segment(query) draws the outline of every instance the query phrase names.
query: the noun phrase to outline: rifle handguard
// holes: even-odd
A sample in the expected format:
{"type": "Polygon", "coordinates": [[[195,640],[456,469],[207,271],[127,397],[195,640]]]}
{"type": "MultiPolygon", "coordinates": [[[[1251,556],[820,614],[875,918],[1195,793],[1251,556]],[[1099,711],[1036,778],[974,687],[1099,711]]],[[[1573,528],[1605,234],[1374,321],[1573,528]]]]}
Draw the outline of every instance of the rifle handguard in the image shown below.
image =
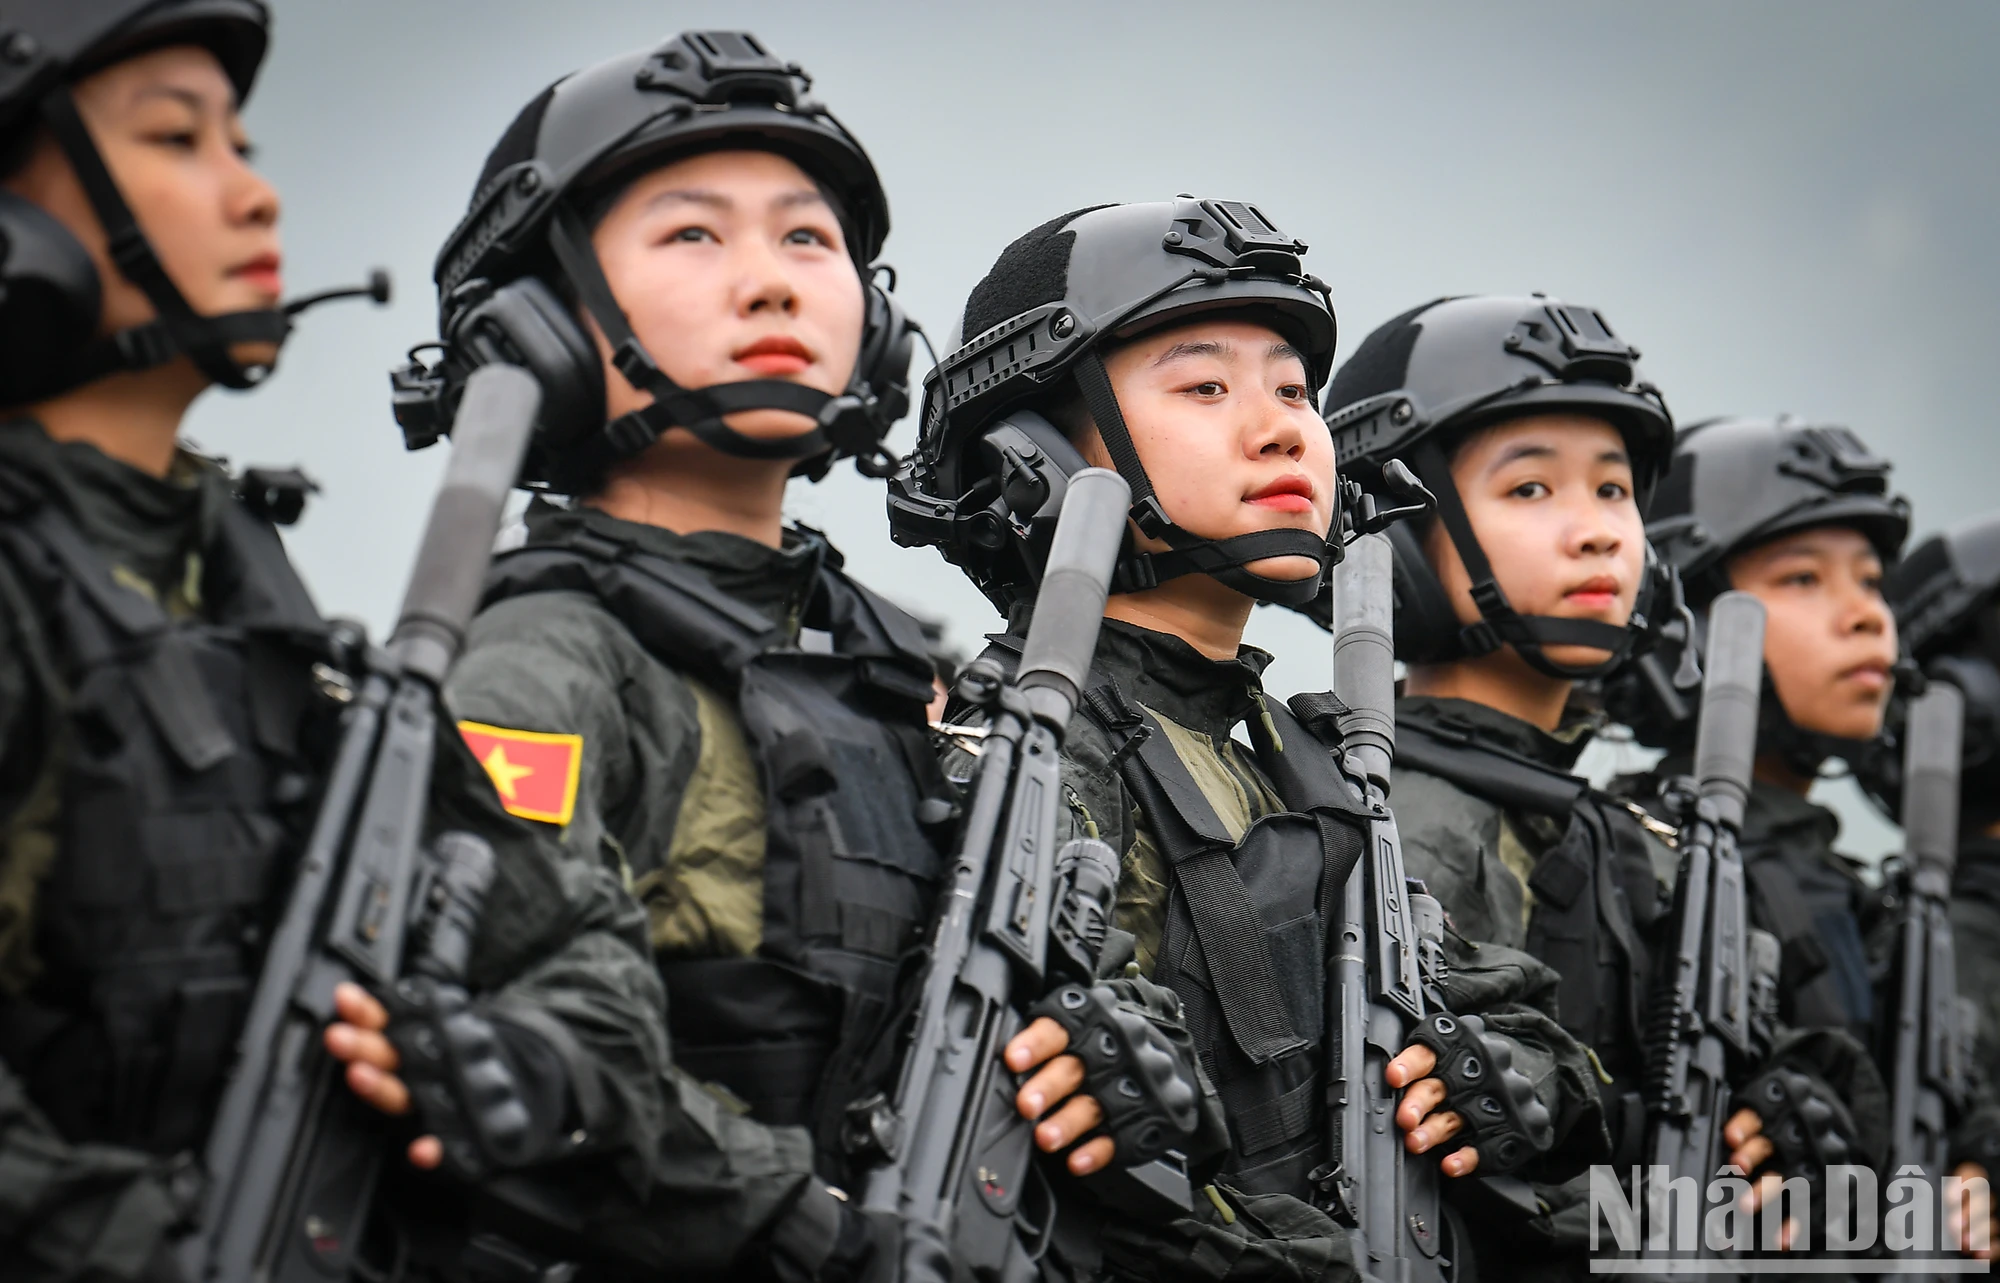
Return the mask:
{"type": "Polygon", "coordinates": [[[1458,1112],[1465,1125],[1458,1139],[1478,1147],[1481,1175],[1510,1174],[1548,1151],[1554,1145],[1554,1128],[1548,1109],[1535,1094],[1532,1081],[1512,1065],[1512,1050],[1506,1037],[1488,1032],[1480,1016],[1435,1014],[1412,1030],[1410,1042],[1429,1048],[1438,1058],[1432,1074],[1446,1085],[1444,1108],[1458,1112]]]}
{"type": "Polygon", "coordinates": [[[1151,1162],[1190,1142],[1200,1121],[1192,1070],[1184,1071],[1169,1043],[1142,1015],[1122,1008],[1109,986],[1061,985],[1027,1012],[1028,1018],[1049,1017],[1063,1027],[1069,1037],[1068,1053],[1078,1056],[1085,1068],[1084,1090],[1096,1098],[1103,1112],[1102,1131],[1114,1140],[1118,1166],[1129,1167],[1151,1162]]]}

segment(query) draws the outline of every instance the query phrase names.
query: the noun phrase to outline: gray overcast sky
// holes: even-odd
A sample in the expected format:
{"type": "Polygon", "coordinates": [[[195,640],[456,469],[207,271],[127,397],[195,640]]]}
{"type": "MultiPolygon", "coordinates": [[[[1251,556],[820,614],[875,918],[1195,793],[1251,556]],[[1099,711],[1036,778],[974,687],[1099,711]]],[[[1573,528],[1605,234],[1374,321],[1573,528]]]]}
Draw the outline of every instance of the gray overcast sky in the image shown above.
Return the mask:
{"type": "MultiPolygon", "coordinates": [[[[1893,459],[1925,531],[1989,508],[2000,451],[1985,381],[2000,346],[2000,170],[1994,146],[2000,119],[2000,6],[1986,0],[1621,3],[1103,3],[640,3],[631,0],[276,0],[276,41],[248,115],[264,171],[280,186],[289,286],[300,293],[388,265],[400,292],[390,309],[337,306],[307,317],[273,383],[251,396],[210,395],[196,408],[189,434],[238,462],[301,463],[326,489],[289,541],[325,609],[387,626],[443,451],[406,456],[387,409],[385,371],[408,345],[434,336],[431,260],[464,206],[483,155],[521,104],[556,76],[687,27],[746,26],[815,76],[816,89],[871,150],[889,188],[896,225],[887,245],[906,305],[941,338],[968,290],[1008,240],[1052,215],[1086,204],[1193,193],[1251,200],[1313,247],[1307,263],[1333,286],[1343,355],[1387,316],[1440,293],[1544,290],[1597,306],[1633,341],[1680,419],[1786,410],[1848,423],[1893,459]]],[[[829,531],[861,577],[913,607],[945,618],[966,645],[995,622],[984,601],[934,554],[889,545],[878,488],[845,469],[825,486],[792,488],[795,515],[829,531]]],[[[1281,653],[1272,688],[1283,693],[1329,683],[1331,647],[1302,619],[1260,610],[1251,638],[1281,653]]]]}

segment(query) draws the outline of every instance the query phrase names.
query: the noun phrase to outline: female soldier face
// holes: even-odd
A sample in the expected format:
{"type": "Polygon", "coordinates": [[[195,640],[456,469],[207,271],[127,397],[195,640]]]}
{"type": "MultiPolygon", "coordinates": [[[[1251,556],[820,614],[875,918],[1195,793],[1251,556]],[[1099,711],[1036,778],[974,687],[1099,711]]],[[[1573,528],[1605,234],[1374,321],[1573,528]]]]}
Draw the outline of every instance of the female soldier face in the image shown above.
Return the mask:
{"type": "Polygon", "coordinates": [[[1891,686],[1891,669],[1898,653],[1895,620],[1881,593],[1883,570],[1874,548],[1861,533],[1842,527],[1821,527],[1783,536],[1735,556],[1727,566],[1732,586],[1755,595],[1767,609],[1765,659],[1775,691],[1792,721],[1803,730],[1851,740],[1867,740],[1879,733],[1891,686]]]}
{"type": "MultiPolygon", "coordinates": [[[[1567,412],[1515,418],[1474,432],[1459,447],[1451,461],[1453,479],[1474,532],[1508,601],[1522,614],[1592,620],[1622,627],[1632,615],[1644,569],[1644,525],[1634,496],[1632,469],[1622,435],[1606,421],[1567,412]]],[[[1470,577],[1441,522],[1433,522],[1425,547],[1462,623],[1475,623],[1481,616],[1470,594],[1470,577]]],[[[1581,646],[1549,646],[1543,653],[1559,665],[1584,666],[1604,660],[1606,651],[1581,646]]]]}
{"type": "MultiPolygon", "coordinates": [[[[196,46],[172,46],[123,60],[78,82],[73,93],[97,149],[170,278],[196,312],[211,315],[275,307],[282,291],[277,193],[248,163],[249,151],[231,83],[212,53],[196,46]]],[[[67,159],[51,137],[43,136],[8,187],[52,213],[88,249],[103,287],[102,335],[156,319],[152,303],[111,263],[104,233],[67,159]]],[[[274,343],[245,343],[230,349],[241,364],[270,364],[278,355],[274,343]]]]}
{"type": "MultiPolygon", "coordinates": [[[[1110,353],[1105,365],[1136,450],[1167,514],[1180,526],[1203,538],[1220,539],[1268,529],[1297,528],[1325,536],[1333,520],[1335,458],[1328,430],[1314,408],[1302,355],[1274,330],[1250,321],[1211,319],[1147,334],[1110,353]]],[[[1320,568],[1310,557],[1284,556],[1248,563],[1248,571],[1280,581],[1316,576],[1320,568]]],[[[1099,436],[1092,430],[1079,442],[1085,457],[1098,466],[1113,466],[1099,436]]],[[[1142,535],[1136,543],[1144,551],[1165,551],[1166,543],[1142,535]]]]}
{"type": "MultiPolygon", "coordinates": [[[[759,379],[785,379],[836,395],[846,391],[858,358],[864,321],[863,285],[834,212],[813,180],[791,160],[764,151],[719,151],[688,157],[642,176],[623,192],[592,233],[598,259],[638,338],[670,378],[686,388],[759,379]]],[[[801,435],[814,426],[805,415],[761,409],[727,416],[727,425],[750,438],[773,439],[801,435]]],[[[594,323],[586,319],[604,357],[609,416],[614,418],[649,403],[651,395],[634,390],[609,364],[610,350],[594,323]]],[[[682,432],[663,439],[662,446],[707,449],[682,432]]]]}

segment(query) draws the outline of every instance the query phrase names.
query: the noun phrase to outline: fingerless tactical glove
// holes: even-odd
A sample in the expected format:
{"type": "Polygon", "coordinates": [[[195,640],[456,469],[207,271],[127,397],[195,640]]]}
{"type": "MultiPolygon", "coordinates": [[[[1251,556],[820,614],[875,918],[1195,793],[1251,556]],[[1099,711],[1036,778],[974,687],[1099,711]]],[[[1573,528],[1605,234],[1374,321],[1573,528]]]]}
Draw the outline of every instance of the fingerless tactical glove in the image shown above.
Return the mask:
{"type": "Polygon", "coordinates": [[[1786,1174],[1802,1176],[1815,1183],[1823,1178],[1828,1165],[1856,1162],[1856,1124],[1846,1105],[1829,1086],[1813,1074],[1781,1064],[1765,1069],[1746,1086],[1738,1104],[1756,1111],[1775,1150],[1773,1162],[1786,1174]]]}
{"type": "Polygon", "coordinates": [[[1444,1108],[1456,1111],[1464,1122],[1463,1140],[1478,1147],[1482,1175],[1511,1173],[1545,1152],[1554,1144],[1554,1128],[1549,1111],[1536,1095],[1532,1081],[1513,1066],[1511,1045],[1504,1036],[1489,1032],[1480,1016],[1439,1014],[1420,1023],[1411,1035],[1411,1042],[1431,1049],[1438,1058],[1432,1074],[1446,1085],[1444,1108]]]}
{"type": "Polygon", "coordinates": [[[568,1099],[567,1076],[557,1055],[536,1034],[487,1015],[462,986],[417,975],[398,982],[390,996],[391,1021],[387,1032],[402,1061],[398,1072],[409,1087],[423,1127],[442,1141],[445,1167],[460,1178],[477,1181],[497,1169],[523,1166],[546,1156],[561,1131],[568,1099]]]}
{"type": "Polygon", "coordinates": [[[1115,992],[1106,986],[1063,985],[1028,1011],[1029,1020],[1045,1016],[1060,1024],[1069,1036],[1068,1053],[1078,1056],[1085,1068],[1084,1090],[1097,1099],[1103,1112],[1102,1132],[1114,1140],[1119,1165],[1134,1166],[1154,1160],[1189,1141],[1199,1122],[1194,1070],[1181,1064],[1169,1043],[1143,1016],[1120,1007],[1115,992]]]}

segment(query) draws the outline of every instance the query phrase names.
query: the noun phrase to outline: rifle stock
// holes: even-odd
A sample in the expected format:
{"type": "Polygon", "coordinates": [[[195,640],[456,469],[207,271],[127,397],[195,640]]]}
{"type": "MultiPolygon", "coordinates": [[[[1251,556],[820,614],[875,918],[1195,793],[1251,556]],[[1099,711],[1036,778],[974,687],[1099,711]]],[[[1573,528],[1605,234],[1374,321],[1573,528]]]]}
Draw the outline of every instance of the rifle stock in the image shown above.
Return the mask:
{"type": "MultiPolygon", "coordinates": [[[[1680,860],[1670,938],[1674,953],[1663,961],[1660,987],[1648,1016],[1647,1134],[1644,1153],[1649,1170],[1665,1166],[1669,1178],[1693,1177],[1695,1190],[1706,1189],[1725,1151],[1721,1132],[1731,1112],[1729,1071],[1758,1057],[1754,1000],[1761,987],[1752,966],[1753,952],[1768,966],[1771,951],[1751,948],[1744,869],[1737,843],[1751,782],[1763,672],[1764,606],[1744,592],[1725,592],[1710,607],[1706,664],[1694,763],[1696,791],[1680,829],[1680,860]]],[[[1644,1253],[1652,1258],[1672,1254],[1666,1231],[1666,1184],[1647,1180],[1649,1233],[1644,1253]]]]}
{"type": "Polygon", "coordinates": [[[468,382],[450,462],[419,551],[398,623],[386,653],[374,654],[343,716],[341,737],[283,914],[272,936],[204,1158],[210,1182],[195,1231],[178,1248],[182,1275],[192,1283],[317,1283],[347,1277],[353,1266],[382,1163],[392,1147],[384,1121],[345,1089],[340,1065],[322,1048],[322,1031],[334,1018],[333,991],[344,980],[385,987],[401,975],[417,881],[430,873],[421,845],[442,685],[477,603],[505,500],[520,465],[539,406],[541,390],[532,377],[510,366],[481,368],[468,382]]]}
{"type": "MultiPolygon", "coordinates": [[[[1034,1171],[1033,1128],[1013,1107],[1014,1082],[999,1056],[1022,1022],[1021,1011],[1047,991],[1056,883],[1060,753],[1064,736],[1093,659],[1112,570],[1126,525],[1131,495],[1125,482],[1109,470],[1086,469],[1070,480],[1019,668],[1011,683],[977,664],[967,676],[992,710],[965,824],[933,936],[930,960],[894,1097],[856,1107],[853,1129],[880,1158],[867,1183],[864,1206],[901,1216],[904,1227],[903,1283],[949,1283],[960,1266],[987,1283],[1027,1283],[1053,1226],[1053,1199],[1034,1171]]],[[[1105,896],[1115,884],[1115,857],[1070,845],[1060,856],[1084,893],[1105,896]]],[[[1076,948],[1058,948],[1057,968],[1084,971],[1076,948]]],[[[1054,924],[1059,945],[1073,916],[1057,912],[1054,924]]]]}
{"type": "Polygon", "coordinates": [[[1406,876],[1396,822],[1387,805],[1394,751],[1393,558],[1386,534],[1358,536],[1349,546],[1334,575],[1334,691],[1349,710],[1339,721],[1350,768],[1364,778],[1372,812],[1367,849],[1341,892],[1339,924],[1330,932],[1329,1023],[1335,1051],[1330,1068],[1330,1162],[1317,1173],[1323,1200],[1358,1236],[1356,1258],[1372,1278],[1394,1283],[1442,1280],[1454,1273],[1445,1238],[1437,1159],[1407,1156],[1393,1118],[1399,1094],[1386,1084],[1386,1064],[1408,1044],[1410,1030],[1436,1006],[1420,932],[1433,918],[1406,876]]]}

